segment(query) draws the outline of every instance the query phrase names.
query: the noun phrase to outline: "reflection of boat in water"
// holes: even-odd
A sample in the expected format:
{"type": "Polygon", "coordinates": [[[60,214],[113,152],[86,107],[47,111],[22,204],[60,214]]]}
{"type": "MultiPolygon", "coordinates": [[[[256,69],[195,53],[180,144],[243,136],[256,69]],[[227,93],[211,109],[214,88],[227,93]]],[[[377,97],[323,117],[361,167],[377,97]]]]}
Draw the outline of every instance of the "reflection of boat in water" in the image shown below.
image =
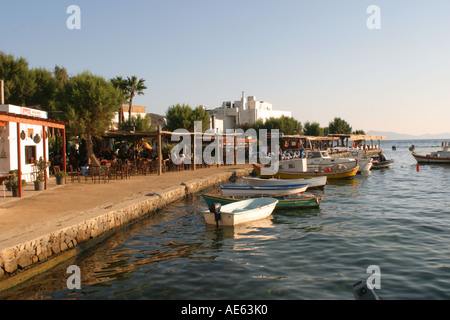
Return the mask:
{"type": "Polygon", "coordinates": [[[268,179],[253,177],[243,177],[243,180],[249,185],[257,186],[266,185],[287,185],[304,184],[308,184],[308,189],[320,188],[324,187],[327,181],[327,176],[319,176],[317,177],[310,177],[299,179],[288,179],[266,178],[268,179]]]}
{"type": "MultiPolygon", "coordinates": [[[[304,208],[319,207],[323,197],[309,193],[305,193],[301,194],[296,194],[275,198],[279,201],[274,209],[299,208],[304,208]]],[[[214,203],[219,203],[223,205],[236,202],[247,198],[243,197],[239,197],[225,196],[218,194],[203,194],[204,201],[208,204],[208,206],[214,203]]]]}
{"type": "Polygon", "coordinates": [[[233,226],[239,224],[266,218],[271,215],[278,201],[277,199],[271,198],[262,198],[252,198],[231,203],[223,206],[219,203],[213,203],[208,206],[210,210],[203,212],[204,219],[207,224],[214,224],[217,226],[233,226]]]}
{"type": "Polygon", "coordinates": [[[450,147],[449,145],[442,147],[442,150],[435,151],[425,155],[420,155],[414,152],[413,150],[412,155],[415,158],[418,163],[435,163],[446,164],[450,164],[450,147]]]}
{"type": "MultiPolygon", "coordinates": [[[[258,220],[235,225],[231,227],[223,227],[218,229],[214,226],[209,224],[205,224],[205,228],[208,230],[220,230],[220,234],[211,233],[223,239],[260,239],[262,240],[275,239],[276,235],[269,233],[265,233],[264,229],[274,228],[273,217],[272,215],[266,218],[258,220]]],[[[234,243],[234,249],[239,250],[238,243],[234,243]]]]}

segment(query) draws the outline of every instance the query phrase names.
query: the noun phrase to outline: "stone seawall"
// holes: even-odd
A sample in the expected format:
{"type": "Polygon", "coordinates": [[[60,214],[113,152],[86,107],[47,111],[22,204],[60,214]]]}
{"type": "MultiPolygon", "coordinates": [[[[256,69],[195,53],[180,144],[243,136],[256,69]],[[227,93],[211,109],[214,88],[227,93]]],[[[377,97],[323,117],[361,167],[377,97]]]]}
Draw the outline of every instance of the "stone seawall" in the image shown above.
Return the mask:
{"type": "Polygon", "coordinates": [[[40,272],[44,271],[90,247],[103,237],[111,233],[117,228],[137,220],[160,209],[173,202],[189,196],[211,186],[222,183],[235,176],[237,177],[247,175],[251,172],[251,169],[239,169],[231,171],[215,174],[206,178],[190,180],[129,201],[125,201],[109,212],[103,213],[96,217],[83,222],[39,237],[33,240],[0,251],[0,290],[4,290],[28,279],[40,272]]]}

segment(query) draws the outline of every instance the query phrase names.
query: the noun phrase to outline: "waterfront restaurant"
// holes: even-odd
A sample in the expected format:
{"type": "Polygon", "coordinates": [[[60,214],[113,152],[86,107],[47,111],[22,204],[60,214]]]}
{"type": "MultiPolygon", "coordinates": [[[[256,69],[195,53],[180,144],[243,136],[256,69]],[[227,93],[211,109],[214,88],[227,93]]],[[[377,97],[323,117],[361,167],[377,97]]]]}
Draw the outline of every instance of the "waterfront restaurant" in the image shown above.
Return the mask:
{"type": "MultiPolygon", "coordinates": [[[[66,171],[65,164],[65,129],[66,123],[59,121],[48,119],[47,112],[31,108],[7,104],[2,104],[0,107],[0,176],[7,177],[11,170],[18,170],[19,194],[20,198],[22,195],[22,179],[28,182],[34,181],[36,177],[36,169],[33,163],[41,157],[47,162],[49,157],[48,132],[49,128],[60,130],[63,138],[63,170],[66,171]]],[[[47,189],[48,167],[45,176],[45,189],[47,189]]]]}

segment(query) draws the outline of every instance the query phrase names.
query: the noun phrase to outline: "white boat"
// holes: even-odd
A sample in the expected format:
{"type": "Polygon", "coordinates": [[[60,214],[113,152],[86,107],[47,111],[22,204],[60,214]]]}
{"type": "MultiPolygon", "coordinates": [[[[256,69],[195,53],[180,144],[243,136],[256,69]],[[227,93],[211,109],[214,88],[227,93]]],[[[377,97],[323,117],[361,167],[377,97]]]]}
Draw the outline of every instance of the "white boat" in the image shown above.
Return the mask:
{"type": "Polygon", "coordinates": [[[358,173],[367,172],[371,169],[373,165],[373,161],[372,157],[368,155],[365,151],[357,149],[350,149],[348,157],[355,159],[356,159],[359,167],[358,173]]]}
{"type": "Polygon", "coordinates": [[[308,168],[317,166],[322,167],[332,166],[337,164],[341,164],[349,168],[355,167],[357,164],[357,160],[350,157],[331,157],[327,151],[307,151],[306,154],[308,168]]]}
{"type": "Polygon", "coordinates": [[[243,223],[249,222],[266,218],[270,216],[278,202],[278,200],[273,198],[254,198],[250,199],[244,200],[221,206],[219,203],[214,203],[209,206],[209,210],[203,213],[205,222],[208,224],[214,224],[217,226],[232,226],[243,223]]]}
{"type": "Polygon", "coordinates": [[[319,188],[323,188],[326,184],[327,180],[327,176],[319,176],[315,177],[310,177],[298,179],[288,179],[268,178],[247,177],[243,177],[243,180],[249,185],[255,186],[270,185],[286,185],[305,184],[309,184],[308,189],[319,188]]]}
{"type": "Polygon", "coordinates": [[[259,186],[245,185],[219,185],[222,195],[229,196],[253,196],[258,195],[260,196],[279,197],[292,194],[296,194],[305,192],[308,188],[308,184],[294,185],[263,185],[259,186]]]}
{"type": "Polygon", "coordinates": [[[445,163],[450,164],[450,147],[449,145],[442,147],[442,150],[439,150],[426,155],[420,155],[414,152],[412,152],[412,156],[415,158],[418,163],[441,163],[441,164],[445,163]]]}

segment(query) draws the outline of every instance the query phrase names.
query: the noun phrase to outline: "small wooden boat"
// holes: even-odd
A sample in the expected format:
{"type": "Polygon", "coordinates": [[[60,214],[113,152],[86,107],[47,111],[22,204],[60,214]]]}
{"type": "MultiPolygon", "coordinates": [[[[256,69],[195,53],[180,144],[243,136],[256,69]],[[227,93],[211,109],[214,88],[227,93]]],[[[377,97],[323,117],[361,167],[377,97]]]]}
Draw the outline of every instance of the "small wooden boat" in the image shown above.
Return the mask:
{"type": "Polygon", "coordinates": [[[208,224],[214,224],[217,226],[232,226],[243,223],[263,219],[270,216],[278,202],[278,200],[273,198],[254,198],[250,199],[242,200],[227,204],[222,206],[219,202],[214,202],[208,205],[209,209],[203,213],[205,222],[208,224]]]}
{"type": "Polygon", "coordinates": [[[394,160],[392,159],[390,160],[383,161],[375,160],[374,159],[371,169],[380,169],[390,167],[394,162],[394,160]]]}
{"type": "MultiPolygon", "coordinates": [[[[296,194],[280,197],[275,198],[278,202],[275,209],[300,208],[306,208],[319,207],[323,197],[309,193],[304,193],[302,194],[296,194]]],[[[248,198],[244,197],[225,196],[218,194],[202,194],[204,201],[209,205],[215,203],[219,203],[222,205],[233,203],[248,198]]]]}
{"type": "Polygon", "coordinates": [[[272,171],[268,168],[263,167],[263,165],[259,164],[252,164],[255,171],[260,178],[268,178],[291,179],[300,179],[310,177],[325,176],[329,179],[349,179],[354,177],[357,173],[359,169],[359,165],[350,169],[342,167],[338,165],[332,168],[326,168],[321,170],[307,171],[294,171],[284,170],[272,171]],[[261,172],[264,170],[266,172],[261,172]]]}
{"type": "Polygon", "coordinates": [[[318,176],[316,177],[310,177],[299,179],[285,179],[269,178],[247,177],[241,178],[249,185],[257,186],[266,185],[284,185],[305,184],[309,184],[308,189],[312,189],[323,188],[326,184],[327,180],[327,176],[318,176]]]}
{"type": "Polygon", "coordinates": [[[305,192],[308,187],[308,184],[294,185],[272,185],[274,186],[266,185],[261,186],[241,185],[220,185],[219,187],[223,195],[234,196],[251,196],[255,195],[258,196],[262,196],[277,197],[292,194],[305,192]]]}

